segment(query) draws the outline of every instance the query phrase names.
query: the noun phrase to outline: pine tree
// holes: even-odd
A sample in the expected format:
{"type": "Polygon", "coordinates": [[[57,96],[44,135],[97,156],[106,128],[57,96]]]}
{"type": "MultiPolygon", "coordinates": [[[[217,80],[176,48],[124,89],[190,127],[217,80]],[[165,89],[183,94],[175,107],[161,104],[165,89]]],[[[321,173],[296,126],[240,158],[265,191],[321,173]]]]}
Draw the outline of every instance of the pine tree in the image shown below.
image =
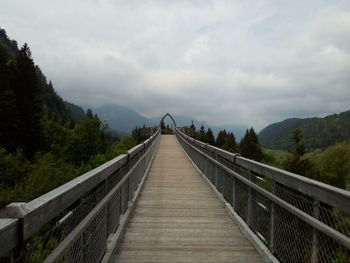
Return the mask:
{"type": "Polygon", "coordinates": [[[164,130],[166,128],[165,125],[164,121],[162,120],[160,125],[162,130],[164,130]]]}
{"type": "Polygon", "coordinates": [[[208,128],[208,129],[205,135],[205,142],[211,145],[215,145],[215,138],[211,129],[212,128],[208,128]]]}
{"type": "Polygon", "coordinates": [[[206,138],[205,137],[206,132],[204,127],[205,126],[201,125],[200,129],[196,134],[196,139],[200,141],[205,142],[206,138]]]}
{"type": "Polygon", "coordinates": [[[222,148],[224,146],[225,142],[225,141],[227,134],[226,130],[220,130],[217,136],[215,145],[220,148],[222,148]]]}
{"type": "Polygon", "coordinates": [[[14,68],[14,73],[13,88],[16,99],[20,122],[20,145],[27,156],[32,157],[40,148],[42,136],[40,122],[42,115],[43,104],[41,98],[40,90],[38,85],[34,63],[31,57],[31,52],[26,42],[18,53],[16,57],[14,68]]]}
{"type": "Polygon", "coordinates": [[[305,148],[303,140],[303,135],[301,129],[297,129],[293,131],[292,136],[294,143],[293,147],[289,150],[290,154],[283,164],[284,168],[285,169],[291,172],[299,174],[305,176],[307,171],[311,168],[311,164],[308,159],[302,158],[305,153],[305,148]]]}
{"type": "Polygon", "coordinates": [[[223,146],[222,147],[223,149],[227,151],[234,152],[236,151],[236,142],[234,134],[231,132],[232,133],[227,133],[226,137],[225,138],[225,142],[223,146]]]}
{"type": "Polygon", "coordinates": [[[141,139],[141,134],[140,130],[141,131],[139,127],[137,125],[132,131],[132,138],[137,142],[139,142],[141,139]]]}
{"type": "Polygon", "coordinates": [[[19,114],[16,103],[16,98],[11,84],[11,80],[13,76],[10,74],[12,73],[8,65],[8,56],[5,48],[0,46],[0,121],[0,145],[6,148],[6,150],[10,152],[14,152],[18,146],[19,130],[19,114]]]}
{"type": "Polygon", "coordinates": [[[243,139],[241,140],[239,148],[240,148],[240,152],[244,157],[258,161],[261,161],[263,158],[263,153],[258,141],[258,138],[253,128],[252,127],[249,131],[247,130],[245,135],[243,139]]]}

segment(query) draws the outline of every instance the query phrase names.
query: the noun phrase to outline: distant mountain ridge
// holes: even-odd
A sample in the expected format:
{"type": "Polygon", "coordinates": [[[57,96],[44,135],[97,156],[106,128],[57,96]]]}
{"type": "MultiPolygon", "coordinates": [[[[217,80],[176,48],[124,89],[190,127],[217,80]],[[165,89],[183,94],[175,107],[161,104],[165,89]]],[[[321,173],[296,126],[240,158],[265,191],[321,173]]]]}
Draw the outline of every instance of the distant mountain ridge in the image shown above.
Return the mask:
{"type": "Polygon", "coordinates": [[[127,107],[122,106],[113,104],[109,104],[101,107],[96,108],[92,108],[93,112],[97,114],[101,120],[105,120],[108,124],[111,129],[122,132],[130,134],[135,127],[139,125],[139,127],[144,125],[149,126],[153,126],[159,124],[141,115],[135,111],[127,107]]]}
{"type": "Polygon", "coordinates": [[[321,118],[313,117],[315,118],[304,118],[306,119],[295,118],[287,119],[281,122],[271,124],[262,130],[260,132],[258,136],[260,144],[264,147],[274,149],[278,149],[287,150],[292,144],[291,133],[298,127],[303,133],[305,146],[309,149],[325,148],[334,144],[340,142],[350,139],[350,110],[338,114],[334,114],[321,118]]]}
{"type": "Polygon", "coordinates": [[[82,107],[79,106],[69,102],[66,102],[66,104],[71,113],[72,118],[77,121],[79,121],[83,119],[85,115],[85,113],[82,107]]]}
{"type": "MultiPolygon", "coordinates": [[[[130,133],[136,126],[141,127],[144,125],[147,126],[154,126],[158,125],[160,120],[163,116],[156,117],[152,118],[148,118],[143,116],[132,109],[127,107],[114,104],[108,104],[101,107],[92,107],[88,105],[83,106],[85,109],[90,108],[98,115],[100,119],[106,121],[111,129],[122,132],[131,134],[130,133]]],[[[247,127],[242,125],[229,125],[215,126],[207,124],[205,121],[199,121],[193,118],[187,116],[173,115],[175,119],[177,126],[189,126],[193,122],[198,130],[202,124],[206,128],[210,127],[213,131],[215,136],[220,130],[225,129],[235,134],[237,140],[239,140],[243,137],[247,127]]],[[[172,122],[166,118],[166,123],[172,124],[172,122]]]]}

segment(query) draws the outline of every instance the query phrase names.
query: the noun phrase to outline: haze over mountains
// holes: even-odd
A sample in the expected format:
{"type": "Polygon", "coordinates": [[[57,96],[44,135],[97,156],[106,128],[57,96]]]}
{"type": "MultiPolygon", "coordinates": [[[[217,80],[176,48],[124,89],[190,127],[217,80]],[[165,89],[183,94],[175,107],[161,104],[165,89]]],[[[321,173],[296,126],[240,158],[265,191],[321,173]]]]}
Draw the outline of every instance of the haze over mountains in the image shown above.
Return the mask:
{"type": "Polygon", "coordinates": [[[94,112],[99,116],[101,120],[105,120],[108,124],[111,129],[118,131],[127,133],[131,133],[132,129],[138,126],[142,126],[144,125],[149,126],[153,126],[157,124],[151,120],[144,117],[130,108],[113,104],[109,105],[105,105],[101,107],[97,108],[92,108],[93,112],[94,112]]]}
{"type": "MultiPolygon", "coordinates": [[[[127,133],[131,133],[132,129],[138,126],[140,127],[144,125],[149,126],[153,126],[158,125],[160,120],[162,116],[151,118],[147,118],[138,113],[130,108],[114,104],[111,104],[96,108],[85,105],[84,108],[92,108],[93,112],[99,116],[101,120],[105,120],[108,124],[111,129],[121,132],[127,133]]],[[[237,140],[240,140],[243,136],[247,127],[243,125],[234,125],[236,124],[228,125],[214,126],[209,124],[204,121],[200,121],[195,119],[188,116],[183,116],[173,115],[177,123],[177,127],[190,126],[193,120],[193,123],[198,130],[202,124],[206,129],[210,127],[213,131],[216,136],[220,130],[225,129],[235,134],[237,140]]],[[[166,118],[165,123],[170,125],[171,121],[166,118]]]]}
{"type": "MultiPolygon", "coordinates": [[[[261,130],[258,136],[261,144],[264,148],[280,149],[287,150],[292,144],[291,134],[297,127],[302,130],[306,147],[310,149],[324,148],[339,142],[346,140],[350,138],[350,110],[342,113],[330,115],[323,118],[290,118],[277,123],[273,123],[261,130]]],[[[106,121],[111,129],[121,134],[125,133],[129,134],[136,126],[140,127],[144,125],[149,126],[153,126],[158,125],[162,116],[147,118],[130,108],[114,104],[110,104],[97,108],[92,108],[94,113],[96,113],[101,119],[106,121]]],[[[172,115],[174,118],[178,127],[189,126],[193,123],[197,130],[203,125],[206,129],[211,128],[216,137],[218,132],[224,129],[234,133],[238,142],[242,139],[248,127],[236,124],[215,126],[188,116],[172,115]]],[[[172,125],[171,119],[165,118],[165,124],[172,125]]],[[[84,106],[86,109],[90,106],[84,106]]]]}
{"type": "MultiPolygon", "coordinates": [[[[293,131],[298,127],[303,133],[305,145],[308,149],[313,149],[324,148],[343,141],[350,139],[350,110],[338,114],[334,114],[321,118],[316,117],[310,118],[291,118],[278,122],[270,124],[260,131],[258,135],[259,141],[263,147],[274,149],[287,150],[293,143],[291,137],[293,131]]],[[[111,130],[116,131],[120,135],[129,134],[136,126],[141,127],[144,125],[149,126],[157,126],[162,116],[150,118],[145,117],[130,108],[114,104],[110,104],[97,108],[90,107],[85,104],[84,109],[90,108],[103,120],[107,122],[111,130]]],[[[193,123],[197,130],[203,125],[206,129],[211,128],[216,137],[218,132],[224,129],[234,133],[237,141],[239,142],[246,132],[247,126],[236,124],[215,126],[188,116],[172,115],[174,118],[178,127],[189,126],[193,123]]],[[[82,116],[82,109],[74,105],[77,109],[71,108],[72,113],[78,116],[82,116]]],[[[173,125],[170,118],[165,118],[165,124],[173,125]]]]}

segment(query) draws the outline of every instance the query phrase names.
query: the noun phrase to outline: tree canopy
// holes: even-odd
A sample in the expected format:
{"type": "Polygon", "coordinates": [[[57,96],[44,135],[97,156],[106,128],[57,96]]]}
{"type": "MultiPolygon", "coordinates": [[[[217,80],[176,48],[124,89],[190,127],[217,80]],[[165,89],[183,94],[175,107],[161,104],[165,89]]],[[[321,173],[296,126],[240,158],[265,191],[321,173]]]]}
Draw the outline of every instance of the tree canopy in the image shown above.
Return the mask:
{"type": "Polygon", "coordinates": [[[253,128],[247,130],[245,135],[243,139],[241,141],[239,147],[241,155],[247,158],[249,158],[258,161],[260,161],[264,158],[263,153],[258,141],[258,137],[253,128]]]}

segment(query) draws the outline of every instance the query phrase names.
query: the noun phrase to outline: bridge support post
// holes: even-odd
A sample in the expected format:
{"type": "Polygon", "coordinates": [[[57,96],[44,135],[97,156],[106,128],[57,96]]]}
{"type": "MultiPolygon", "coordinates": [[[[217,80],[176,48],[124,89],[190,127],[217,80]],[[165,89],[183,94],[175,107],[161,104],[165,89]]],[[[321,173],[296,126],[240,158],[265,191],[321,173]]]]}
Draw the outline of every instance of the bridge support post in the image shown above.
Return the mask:
{"type": "MultiPolygon", "coordinates": [[[[212,182],[216,187],[217,185],[218,179],[217,179],[218,177],[219,169],[217,165],[215,165],[215,174],[212,182]]],[[[218,154],[216,152],[215,154],[215,160],[219,162],[218,158],[218,154]]]]}
{"type": "MultiPolygon", "coordinates": [[[[269,248],[272,254],[273,253],[275,252],[275,227],[276,229],[275,222],[275,206],[274,202],[271,202],[271,207],[270,224],[270,233],[269,248]]],[[[271,193],[272,192],[275,196],[276,192],[276,184],[273,180],[272,185],[271,193]]]]}
{"type": "MultiPolygon", "coordinates": [[[[319,245],[318,234],[316,229],[313,229],[312,240],[312,246],[311,259],[311,263],[318,263],[319,261],[319,245]]],[[[316,200],[313,203],[313,216],[317,219],[319,219],[320,215],[320,202],[316,200]]]]}
{"type": "MultiPolygon", "coordinates": [[[[22,203],[18,202],[19,203],[12,203],[7,206],[1,210],[0,217],[2,218],[15,219],[17,227],[16,228],[15,235],[10,235],[7,242],[12,243],[17,243],[17,246],[8,252],[6,256],[0,258],[0,263],[8,263],[17,262],[22,259],[25,255],[26,247],[26,243],[24,239],[24,223],[23,219],[28,213],[26,206],[25,208],[26,203],[22,203]]],[[[1,244],[1,246],[5,246],[5,244],[1,244]]]]}
{"type": "Polygon", "coordinates": [[[239,205],[239,190],[238,183],[239,183],[238,179],[234,178],[234,195],[233,193],[234,197],[233,203],[234,205],[234,210],[238,211],[239,205]]]}
{"type": "MultiPolygon", "coordinates": [[[[248,224],[255,233],[256,230],[256,211],[257,207],[256,192],[251,188],[249,188],[248,193],[248,224]]],[[[249,179],[254,183],[256,183],[256,178],[254,174],[251,173],[253,172],[249,172],[249,179]]]]}

